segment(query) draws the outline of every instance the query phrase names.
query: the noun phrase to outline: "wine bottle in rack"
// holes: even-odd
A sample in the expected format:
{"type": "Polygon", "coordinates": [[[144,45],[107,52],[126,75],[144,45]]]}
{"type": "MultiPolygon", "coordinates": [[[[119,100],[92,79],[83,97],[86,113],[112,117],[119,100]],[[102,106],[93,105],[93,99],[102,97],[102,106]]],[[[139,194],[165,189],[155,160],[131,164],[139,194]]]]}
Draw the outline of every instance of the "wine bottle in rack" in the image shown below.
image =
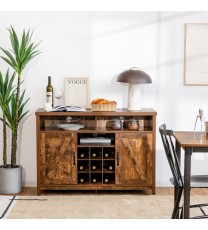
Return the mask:
{"type": "Polygon", "coordinates": [[[96,170],[97,166],[96,168],[96,165],[92,165],[92,170],[96,170]]]}
{"type": "Polygon", "coordinates": [[[108,178],[105,178],[104,181],[106,183],[108,183],[109,179],[108,181],[108,178]]]}
{"type": "Polygon", "coordinates": [[[80,183],[84,183],[84,178],[80,178],[80,183]]]}
{"type": "Polygon", "coordinates": [[[81,158],[84,158],[85,156],[84,152],[83,154],[82,152],[80,155],[81,158]]]}
{"type": "Polygon", "coordinates": [[[96,183],[97,181],[96,177],[95,179],[94,177],[92,180],[93,183],[96,183]]]}
{"type": "Polygon", "coordinates": [[[105,158],[108,158],[110,156],[108,155],[110,154],[106,153],[104,154],[105,158]]]}
{"type": "Polygon", "coordinates": [[[81,170],[85,169],[84,168],[84,166],[82,165],[78,168],[81,170]]]}
{"type": "Polygon", "coordinates": [[[109,170],[113,171],[111,170],[113,170],[113,166],[110,165],[109,168],[109,170]]]}
{"type": "Polygon", "coordinates": [[[109,149],[105,149],[104,156],[103,154],[104,158],[112,158],[113,159],[115,155],[115,152],[113,150],[109,149]]]}
{"type": "Polygon", "coordinates": [[[51,83],[51,76],[48,76],[48,84],[46,88],[46,103],[50,103],[52,108],[53,106],[53,87],[51,83]]]}
{"type": "Polygon", "coordinates": [[[115,174],[113,173],[106,173],[108,174],[104,174],[103,177],[103,183],[106,184],[114,184],[115,182],[115,174]]]}
{"type": "Polygon", "coordinates": [[[92,153],[92,157],[95,158],[96,158],[97,154],[96,153],[92,153]]]}

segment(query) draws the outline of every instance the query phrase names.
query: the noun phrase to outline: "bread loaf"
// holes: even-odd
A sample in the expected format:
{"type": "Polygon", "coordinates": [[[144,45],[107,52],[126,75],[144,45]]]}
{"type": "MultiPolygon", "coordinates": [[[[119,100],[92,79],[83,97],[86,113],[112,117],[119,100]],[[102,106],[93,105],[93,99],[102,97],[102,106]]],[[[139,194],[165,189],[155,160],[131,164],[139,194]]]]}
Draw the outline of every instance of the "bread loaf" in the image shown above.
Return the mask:
{"type": "Polygon", "coordinates": [[[110,101],[103,98],[98,98],[94,99],[91,103],[92,104],[117,104],[116,101],[110,101]]]}

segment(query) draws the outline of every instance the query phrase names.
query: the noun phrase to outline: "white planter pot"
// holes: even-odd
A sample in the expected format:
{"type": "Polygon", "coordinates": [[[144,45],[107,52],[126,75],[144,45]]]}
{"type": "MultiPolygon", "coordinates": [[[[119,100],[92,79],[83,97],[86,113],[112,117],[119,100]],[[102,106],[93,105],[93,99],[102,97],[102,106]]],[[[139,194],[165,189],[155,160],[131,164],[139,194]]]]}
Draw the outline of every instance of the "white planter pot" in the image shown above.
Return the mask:
{"type": "Polygon", "coordinates": [[[16,194],[21,192],[22,184],[22,167],[20,166],[15,167],[17,168],[9,168],[11,167],[5,168],[1,165],[0,166],[0,194],[16,194]]]}

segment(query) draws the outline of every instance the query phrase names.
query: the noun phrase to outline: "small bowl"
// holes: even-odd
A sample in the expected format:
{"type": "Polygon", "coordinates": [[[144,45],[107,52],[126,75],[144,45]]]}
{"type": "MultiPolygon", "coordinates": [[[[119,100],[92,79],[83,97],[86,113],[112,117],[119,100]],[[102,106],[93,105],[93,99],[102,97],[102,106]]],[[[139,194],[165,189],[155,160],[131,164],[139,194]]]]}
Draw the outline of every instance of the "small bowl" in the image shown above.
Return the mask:
{"type": "Polygon", "coordinates": [[[133,120],[129,120],[128,123],[128,129],[131,130],[138,130],[139,128],[139,126],[137,120],[131,119],[133,120]]]}
{"type": "Polygon", "coordinates": [[[122,126],[121,120],[112,120],[112,123],[111,128],[114,130],[119,130],[123,127],[122,126]]]}

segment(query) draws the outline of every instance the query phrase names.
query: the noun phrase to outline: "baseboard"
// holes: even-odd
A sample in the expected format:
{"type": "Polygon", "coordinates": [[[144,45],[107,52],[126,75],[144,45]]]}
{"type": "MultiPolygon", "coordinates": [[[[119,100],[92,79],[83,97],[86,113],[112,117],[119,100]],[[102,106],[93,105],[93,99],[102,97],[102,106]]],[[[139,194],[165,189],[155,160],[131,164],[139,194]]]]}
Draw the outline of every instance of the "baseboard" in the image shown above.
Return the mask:
{"type": "Polygon", "coordinates": [[[156,183],[156,187],[172,187],[172,185],[169,180],[160,180],[162,181],[157,181],[156,183]]]}
{"type": "Polygon", "coordinates": [[[25,180],[27,181],[23,181],[22,186],[25,187],[37,187],[37,181],[35,180],[25,180]]]}
{"type": "MultiPolygon", "coordinates": [[[[156,187],[172,187],[172,186],[169,180],[160,180],[162,181],[157,181],[156,183],[156,187]]],[[[27,181],[23,181],[23,187],[36,187],[37,185],[37,181],[35,180],[25,180],[27,181]]]]}

